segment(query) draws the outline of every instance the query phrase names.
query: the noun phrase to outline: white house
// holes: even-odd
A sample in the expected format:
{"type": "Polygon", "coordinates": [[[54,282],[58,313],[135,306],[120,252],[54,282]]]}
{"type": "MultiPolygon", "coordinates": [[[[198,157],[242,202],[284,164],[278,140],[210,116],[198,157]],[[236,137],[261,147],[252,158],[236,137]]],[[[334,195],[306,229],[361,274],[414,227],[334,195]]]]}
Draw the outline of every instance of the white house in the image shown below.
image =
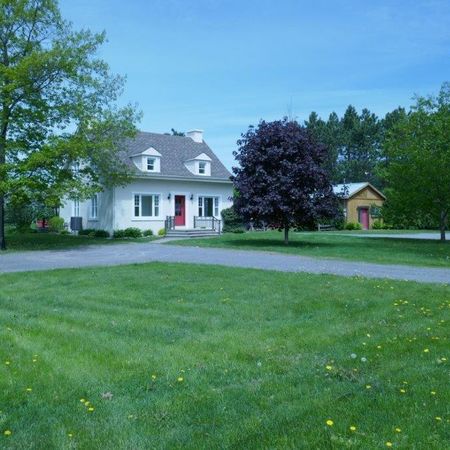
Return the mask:
{"type": "Polygon", "coordinates": [[[111,232],[115,230],[135,227],[145,230],[151,229],[155,233],[164,228],[172,232],[198,229],[219,231],[222,209],[232,206],[232,188],[231,175],[203,139],[203,131],[194,129],[185,136],[177,136],[145,132],[139,132],[135,138],[126,142],[124,150],[124,161],[135,173],[133,181],[125,187],[116,187],[99,193],[87,201],[67,201],[60,211],[60,215],[69,225],[72,217],[81,217],[83,228],[103,229],[111,232]]]}

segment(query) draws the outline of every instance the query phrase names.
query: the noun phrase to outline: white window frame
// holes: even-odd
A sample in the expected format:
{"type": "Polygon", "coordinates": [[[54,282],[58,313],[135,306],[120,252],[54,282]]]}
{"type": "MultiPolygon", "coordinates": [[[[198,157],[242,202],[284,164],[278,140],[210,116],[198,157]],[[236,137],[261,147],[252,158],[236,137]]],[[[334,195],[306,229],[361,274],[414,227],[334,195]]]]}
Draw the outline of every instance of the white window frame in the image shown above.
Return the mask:
{"type": "Polygon", "coordinates": [[[158,193],[137,192],[132,194],[132,220],[161,220],[162,200],[162,194],[158,193]],[[142,216],[142,197],[146,197],[149,196],[153,196],[152,207],[152,216],[142,216]],[[136,215],[136,208],[138,208],[138,215],[136,215]],[[158,214],[154,214],[157,210],[158,214]]]}
{"type": "Polygon", "coordinates": [[[89,219],[92,220],[97,220],[98,218],[98,196],[99,195],[95,194],[91,197],[90,201],[89,210],[89,219]]]}
{"type": "Polygon", "coordinates": [[[148,156],[147,158],[146,156],[145,162],[146,166],[145,164],[146,171],[151,172],[155,172],[156,170],[156,158],[154,157],[148,156]],[[151,165],[152,167],[150,170],[149,165],[149,161],[152,161],[151,165]]]}
{"type": "Polygon", "coordinates": [[[198,174],[201,175],[206,175],[207,167],[207,162],[205,161],[199,161],[198,164],[198,174]]]}
{"type": "Polygon", "coordinates": [[[74,199],[72,203],[72,217],[80,217],[80,203],[79,199],[74,199]]]}
{"type": "Polygon", "coordinates": [[[198,195],[197,208],[199,217],[210,217],[199,214],[201,210],[203,213],[204,207],[204,198],[212,198],[213,200],[213,215],[216,219],[220,217],[220,214],[221,196],[213,195],[208,195],[204,194],[206,195],[198,195]]]}

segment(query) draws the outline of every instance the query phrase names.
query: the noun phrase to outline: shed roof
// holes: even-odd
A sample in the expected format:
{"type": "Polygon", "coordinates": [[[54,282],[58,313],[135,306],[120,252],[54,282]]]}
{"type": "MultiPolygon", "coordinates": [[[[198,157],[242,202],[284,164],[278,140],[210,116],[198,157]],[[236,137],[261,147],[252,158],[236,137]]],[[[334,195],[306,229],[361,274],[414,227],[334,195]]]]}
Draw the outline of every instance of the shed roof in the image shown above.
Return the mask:
{"type": "Polygon", "coordinates": [[[375,191],[379,195],[384,199],[386,199],[385,195],[371,184],[372,183],[366,182],[359,182],[357,183],[348,183],[338,184],[333,186],[333,192],[338,196],[344,199],[348,199],[352,197],[364,189],[368,187],[375,191]]]}

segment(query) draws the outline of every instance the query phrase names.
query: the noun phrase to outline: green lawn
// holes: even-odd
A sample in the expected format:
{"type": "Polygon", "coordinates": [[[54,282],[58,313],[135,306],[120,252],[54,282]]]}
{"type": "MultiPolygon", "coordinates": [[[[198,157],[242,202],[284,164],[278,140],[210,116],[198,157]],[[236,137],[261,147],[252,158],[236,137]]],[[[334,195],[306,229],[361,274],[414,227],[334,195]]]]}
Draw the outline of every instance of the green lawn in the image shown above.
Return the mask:
{"type": "Polygon", "coordinates": [[[87,236],[61,235],[53,233],[8,233],[6,237],[7,247],[7,251],[49,250],[56,249],[64,249],[73,248],[90,245],[104,245],[125,242],[143,242],[155,239],[155,237],[150,237],[134,239],[114,239],[96,238],[87,236]]]}
{"type": "Polygon", "coordinates": [[[0,275],[0,448],[26,449],[132,449],[155,448],[205,449],[298,448],[385,448],[388,441],[397,449],[444,449],[450,440],[449,351],[450,286],[422,284],[189,265],[149,264],[116,267],[0,275]]]}
{"type": "Polygon", "coordinates": [[[386,264],[402,264],[424,266],[450,267],[450,242],[442,243],[438,241],[391,238],[369,238],[350,236],[344,232],[322,233],[314,232],[297,233],[291,232],[289,245],[284,245],[282,233],[275,231],[238,234],[227,233],[215,238],[201,239],[189,239],[171,242],[170,245],[176,245],[229,248],[234,249],[269,251],[323,258],[336,258],[372,262],[386,264]]]}

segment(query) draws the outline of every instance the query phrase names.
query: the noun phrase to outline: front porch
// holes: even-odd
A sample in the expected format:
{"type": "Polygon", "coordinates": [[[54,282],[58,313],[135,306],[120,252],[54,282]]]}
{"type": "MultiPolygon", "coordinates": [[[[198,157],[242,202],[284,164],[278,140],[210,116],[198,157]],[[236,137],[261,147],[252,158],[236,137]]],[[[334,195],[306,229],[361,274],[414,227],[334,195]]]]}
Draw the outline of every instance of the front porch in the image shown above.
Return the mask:
{"type": "Polygon", "coordinates": [[[196,237],[207,236],[220,235],[222,231],[222,221],[213,216],[208,217],[200,216],[193,216],[193,228],[188,228],[184,225],[178,225],[177,223],[176,216],[166,216],[165,225],[166,236],[173,237],[196,237]]]}

